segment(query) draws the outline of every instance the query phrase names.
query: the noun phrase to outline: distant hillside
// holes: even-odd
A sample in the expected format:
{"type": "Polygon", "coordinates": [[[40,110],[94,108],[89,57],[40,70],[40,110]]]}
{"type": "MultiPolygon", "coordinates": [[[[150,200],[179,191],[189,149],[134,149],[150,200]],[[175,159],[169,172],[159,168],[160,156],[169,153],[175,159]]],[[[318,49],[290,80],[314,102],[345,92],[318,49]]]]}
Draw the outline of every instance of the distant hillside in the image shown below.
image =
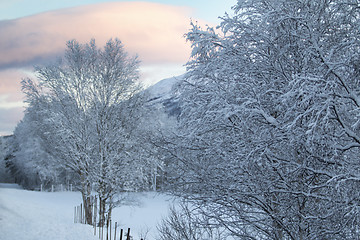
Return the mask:
{"type": "Polygon", "coordinates": [[[176,77],[164,79],[152,86],[146,89],[149,94],[148,104],[152,105],[158,107],[156,108],[164,107],[166,113],[170,116],[178,116],[181,112],[179,101],[179,92],[175,90],[175,86],[181,82],[185,77],[182,75],[176,77]]]}

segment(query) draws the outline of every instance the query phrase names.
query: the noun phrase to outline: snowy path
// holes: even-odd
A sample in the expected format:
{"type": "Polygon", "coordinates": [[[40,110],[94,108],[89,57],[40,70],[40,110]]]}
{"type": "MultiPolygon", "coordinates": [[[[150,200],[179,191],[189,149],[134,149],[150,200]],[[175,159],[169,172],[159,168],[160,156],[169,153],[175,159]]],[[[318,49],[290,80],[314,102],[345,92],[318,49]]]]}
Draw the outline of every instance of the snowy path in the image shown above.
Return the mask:
{"type": "MultiPolygon", "coordinates": [[[[73,223],[73,208],[81,202],[81,195],[77,192],[43,192],[27,191],[13,186],[17,185],[0,184],[0,240],[11,240],[15,239],[30,240],[86,240],[99,239],[93,236],[93,230],[91,226],[73,223]]],[[[146,232],[148,232],[146,239],[153,240],[156,232],[156,225],[162,216],[166,216],[169,203],[168,198],[162,195],[157,195],[153,193],[147,193],[143,194],[134,194],[136,199],[140,200],[140,206],[124,206],[114,210],[113,221],[118,221],[123,229],[130,227],[134,240],[139,239],[146,232]]]]}

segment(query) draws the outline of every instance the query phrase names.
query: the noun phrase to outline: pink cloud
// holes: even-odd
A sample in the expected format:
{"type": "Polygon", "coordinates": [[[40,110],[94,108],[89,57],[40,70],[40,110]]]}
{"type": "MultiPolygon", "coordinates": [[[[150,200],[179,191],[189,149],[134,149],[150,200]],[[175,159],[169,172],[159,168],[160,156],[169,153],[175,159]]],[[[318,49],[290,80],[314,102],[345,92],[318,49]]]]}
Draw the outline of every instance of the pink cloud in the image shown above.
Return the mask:
{"type": "Polygon", "coordinates": [[[23,117],[24,113],[24,109],[20,107],[16,108],[8,109],[0,109],[0,136],[13,134],[12,133],[13,131],[14,130],[16,125],[23,117]]]}
{"type": "Polygon", "coordinates": [[[20,90],[20,81],[18,81],[27,76],[26,75],[26,74],[20,70],[18,69],[8,69],[0,71],[0,80],[1,78],[0,85],[0,94],[12,93],[17,92],[20,90]]]}
{"type": "Polygon", "coordinates": [[[152,3],[138,2],[112,2],[78,7],[48,12],[18,19],[0,22],[0,67],[15,64],[24,64],[57,55],[64,49],[66,40],[76,39],[82,42],[87,42],[94,37],[100,46],[107,40],[116,37],[123,41],[126,49],[131,53],[139,53],[140,59],[147,63],[172,62],[186,62],[190,52],[190,48],[183,37],[189,28],[191,9],[152,3]]]}
{"type": "MultiPolygon", "coordinates": [[[[13,20],[0,21],[0,132],[11,132],[22,116],[21,102],[24,97],[21,91],[20,80],[28,75],[21,68],[31,68],[33,64],[53,62],[55,56],[61,56],[67,40],[76,39],[81,42],[89,42],[90,38],[95,38],[98,46],[102,46],[109,38],[119,38],[124,44],[126,50],[131,54],[138,54],[143,66],[161,66],[166,63],[163,68],[168,71],[175,65],[181,65],[187,62],[191,50],[183,36],[189,28],[191,9],[189,8],[142,2],[111,2],[77,7],[52,11],[13,20]]],[[[149,70],[142,73],[145,78],[151,73],[158,70],[151,71],[149,70]]],[[[157,78],[159,74],[154,74],[153,78],[157,78]]]]}
{"type": "Polygon", "coordinates": [[[28,71],[26,71],[23,69],[16,69],[12,69],[0,70],[0,136],[5,135],[10,135],[13,131],[19,121],[23,118],[24,114],[24,105],[23,101],[24,99],[24,95],[21,90],[21,79],[29,77],[28,71]]]}
{"type": "Polygon", "coordinates": [[[8,69],[4,70],[0,70],[0,108],[4,105],[3,101],[5,100],[8,102],[17,102],[22,101],[24,96],[23,95],[21,91],[21,85],[20,83],[22,79],[28,77],[28,75],[23,71],[19,69],[8,69]]]}

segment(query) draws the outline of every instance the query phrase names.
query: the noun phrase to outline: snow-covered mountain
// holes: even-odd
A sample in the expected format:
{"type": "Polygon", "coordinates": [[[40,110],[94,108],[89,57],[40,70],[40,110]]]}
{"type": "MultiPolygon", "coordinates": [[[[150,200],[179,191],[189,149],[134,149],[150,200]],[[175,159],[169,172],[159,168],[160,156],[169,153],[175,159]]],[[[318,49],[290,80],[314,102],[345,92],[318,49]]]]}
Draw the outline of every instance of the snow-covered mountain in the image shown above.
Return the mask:
{"type": "Polygon", "coordinates": [[[164,108],[166,113],[170,116],[178,116],[181,112],[180,108],[179,99],[179,91],[177,91],[176,87],[180,82],[184,80],[184,75],[168,78],[160,81],[154,85],[146,89],[149,96],[148,104],[157,108],[164,108]]]}

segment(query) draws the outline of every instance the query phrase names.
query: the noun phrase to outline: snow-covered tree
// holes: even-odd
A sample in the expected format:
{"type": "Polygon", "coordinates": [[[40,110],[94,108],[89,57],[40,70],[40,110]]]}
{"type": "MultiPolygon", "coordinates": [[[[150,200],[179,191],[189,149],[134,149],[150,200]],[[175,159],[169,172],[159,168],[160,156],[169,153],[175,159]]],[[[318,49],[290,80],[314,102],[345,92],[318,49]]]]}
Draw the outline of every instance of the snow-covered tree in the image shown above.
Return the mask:
{"type": "Polygon", "coordinates": [[[13,143],[16,148],[11,154],[13,155],[12,163],[20,172],[14,176],[20,177],[24,180],[18,183],[27,188],[37,188],[42,184],[44,188],[54,184],[66,183],[70,179],[66,179],[66,168],[58,164],[54,155],[47,151],[46,145],[38,134],[37,130],[39,126],[37,126],[38,122],[32,121],[28,118],[30,117],[27,113],[24,118],[17,126],[14,132],[14,136],[13,143]]]}
{"type": "Polygon", "coordinates": [[[57,163],[78,173],[81,182],[81,186],[87,222],[92,224],[90,202],[91,186],[93,182],[99,195],[101,216],[100,222],[104,221],[105,211],[109,211],[109,216],[113,205],[112,198],[115,192],[130,190],[141,181],[142,175],[135,172],[141,159],[134,157],[134,146],[138,120],[141,115],[143,97],[139,92],[141,88],[138,82],[138,62],[137,57],[129,57],[119,39],[108,41],[103,49],[99,49],[93,39],[87,44],[81,44],[74,40],[68,42],[64,58],[57,63],[43,67],[37,67],[36,71],[38,84],[29,79],[23,81],[23,88],[29,103],[28,113],[33,110],[32,106],[38,105],[36,113],[40,116],[37,122],[43,130],[41,136],[52,153],[61,161],[57,163]]]}
{"type": "Polygon", "coordinates": [[[233,17],[226,14],[220,27],[222,35],[210,28],[203,30],[195,24],[186,37],[193,45],[192,59],[188,64],[187,79],[181,87],[183,93],[180,100],[183,104],[178,133],[168,145],[175,164],[173,174],[177,193],[199,205],[203,213],[212,224],[227,229],[230,235],[244,239],[353,239],[358,231],[359,195],[355,189],[359,188],[358,149],[358,89],[359,29],[360,4],[354,0],[325,1],[295,0],[238,0],[233,17]]]}
{"type": "Polygon", "coordinates": [[[42,113],[42,105],[39,97],[38,101],[34,101],[28,108],[22,121],[17,125],[13,136],[9,137],[9,141],[5,158],[6,158],[6,166],[17,183],[28,189],[40,188],[39,187],[41,183],[45,187],[51,184],[55,184],[66,183],[70,177],[64,166],[57,164],[56,156],[51,153],[51,150],[42,135],[46,130],[47,126],[40,124],[44,117],[42,113]]]}

